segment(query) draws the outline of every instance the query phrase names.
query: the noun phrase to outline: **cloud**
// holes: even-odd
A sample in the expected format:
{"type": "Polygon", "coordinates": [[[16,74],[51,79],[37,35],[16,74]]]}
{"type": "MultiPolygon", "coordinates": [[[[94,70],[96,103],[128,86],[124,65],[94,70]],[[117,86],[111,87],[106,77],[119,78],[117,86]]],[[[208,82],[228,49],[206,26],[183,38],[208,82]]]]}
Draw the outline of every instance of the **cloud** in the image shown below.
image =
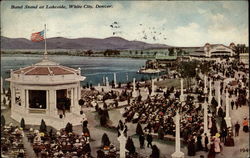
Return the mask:
{"type": "Polygon", "coordinates": [[[224,15],[220,14],[216,14],[210,17],[211,21],[211,23],[209,27],[208,25],[207,35],[209,42],[214,43],[226,43],[228,44],[232,42],[239,43],[248,43],[248,28],[240,29],[239,29],[238,25],[233,23],[227,18],[224,15]]]}
{"type": "Polygon", "coordinates": [[[203,42],[202,39],[201,41],[203,33],[200,30],[200,25],[196,23],[192,22],[185,26],[180,26],[173,30],[173,31],[169,33],[169,37],[170,39],[169,41],[170,45],[183,46],[197,46],[203,45],[204,40],[203,42]]]}

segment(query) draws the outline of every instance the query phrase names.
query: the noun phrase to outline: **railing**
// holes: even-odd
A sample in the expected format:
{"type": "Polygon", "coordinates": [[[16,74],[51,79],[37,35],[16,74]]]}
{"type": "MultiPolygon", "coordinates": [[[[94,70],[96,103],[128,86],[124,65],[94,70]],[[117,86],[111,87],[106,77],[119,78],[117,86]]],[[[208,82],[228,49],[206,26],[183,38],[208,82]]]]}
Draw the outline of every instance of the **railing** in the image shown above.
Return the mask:
{"type": "Polygon", "coordinates": [[[46,113],[46,109],[39,109],[33,108],[29,108],[29,113],[34,113],[41,114],[45,114],[46,113]]]}

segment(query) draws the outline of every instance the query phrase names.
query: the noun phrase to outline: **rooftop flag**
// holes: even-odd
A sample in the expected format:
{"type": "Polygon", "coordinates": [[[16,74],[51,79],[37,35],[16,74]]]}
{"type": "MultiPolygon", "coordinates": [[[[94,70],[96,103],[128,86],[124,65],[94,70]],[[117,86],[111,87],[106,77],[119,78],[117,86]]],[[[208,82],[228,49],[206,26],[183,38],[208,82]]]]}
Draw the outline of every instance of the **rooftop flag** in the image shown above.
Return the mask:
{"type": "Polygon", "coordinates": [[[44,30],[39,32],[33,33],[32,33],[31,37],[31,41],[36,42],[43,41],[44,39],[44,30]]]}

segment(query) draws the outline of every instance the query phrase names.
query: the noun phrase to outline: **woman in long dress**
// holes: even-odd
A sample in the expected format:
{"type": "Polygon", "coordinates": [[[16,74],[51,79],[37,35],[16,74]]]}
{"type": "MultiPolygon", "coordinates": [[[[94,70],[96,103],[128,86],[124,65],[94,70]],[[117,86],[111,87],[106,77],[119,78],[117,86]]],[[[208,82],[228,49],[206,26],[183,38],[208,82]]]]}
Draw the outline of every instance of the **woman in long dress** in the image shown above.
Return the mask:
{"type": "Polygon", "coordinates": [[[214,141],[215,151],[216,153],[220,153],[221,152],[220,145],[220,138],[218,137],[216,137],[214,141]]]}
{"type": "Polygon", "coordinates": [[[207,158],[215,158],[216,153],[215,152],[215,146],[213,140],[211,140],[209,152],[207,158]]]}

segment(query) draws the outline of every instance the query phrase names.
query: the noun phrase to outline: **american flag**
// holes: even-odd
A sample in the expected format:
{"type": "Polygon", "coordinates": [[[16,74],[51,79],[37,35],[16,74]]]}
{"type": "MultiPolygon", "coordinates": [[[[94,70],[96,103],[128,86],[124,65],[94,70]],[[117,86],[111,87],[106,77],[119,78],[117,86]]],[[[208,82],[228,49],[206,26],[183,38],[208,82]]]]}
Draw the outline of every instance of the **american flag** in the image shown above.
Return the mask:
{"type": "Polygon", "coordinates": [[[39,32],[33,33],[32,33],[31,37],[31,41],[36,42],[43,41],[44,39],[44,30],[39,32]]]}

